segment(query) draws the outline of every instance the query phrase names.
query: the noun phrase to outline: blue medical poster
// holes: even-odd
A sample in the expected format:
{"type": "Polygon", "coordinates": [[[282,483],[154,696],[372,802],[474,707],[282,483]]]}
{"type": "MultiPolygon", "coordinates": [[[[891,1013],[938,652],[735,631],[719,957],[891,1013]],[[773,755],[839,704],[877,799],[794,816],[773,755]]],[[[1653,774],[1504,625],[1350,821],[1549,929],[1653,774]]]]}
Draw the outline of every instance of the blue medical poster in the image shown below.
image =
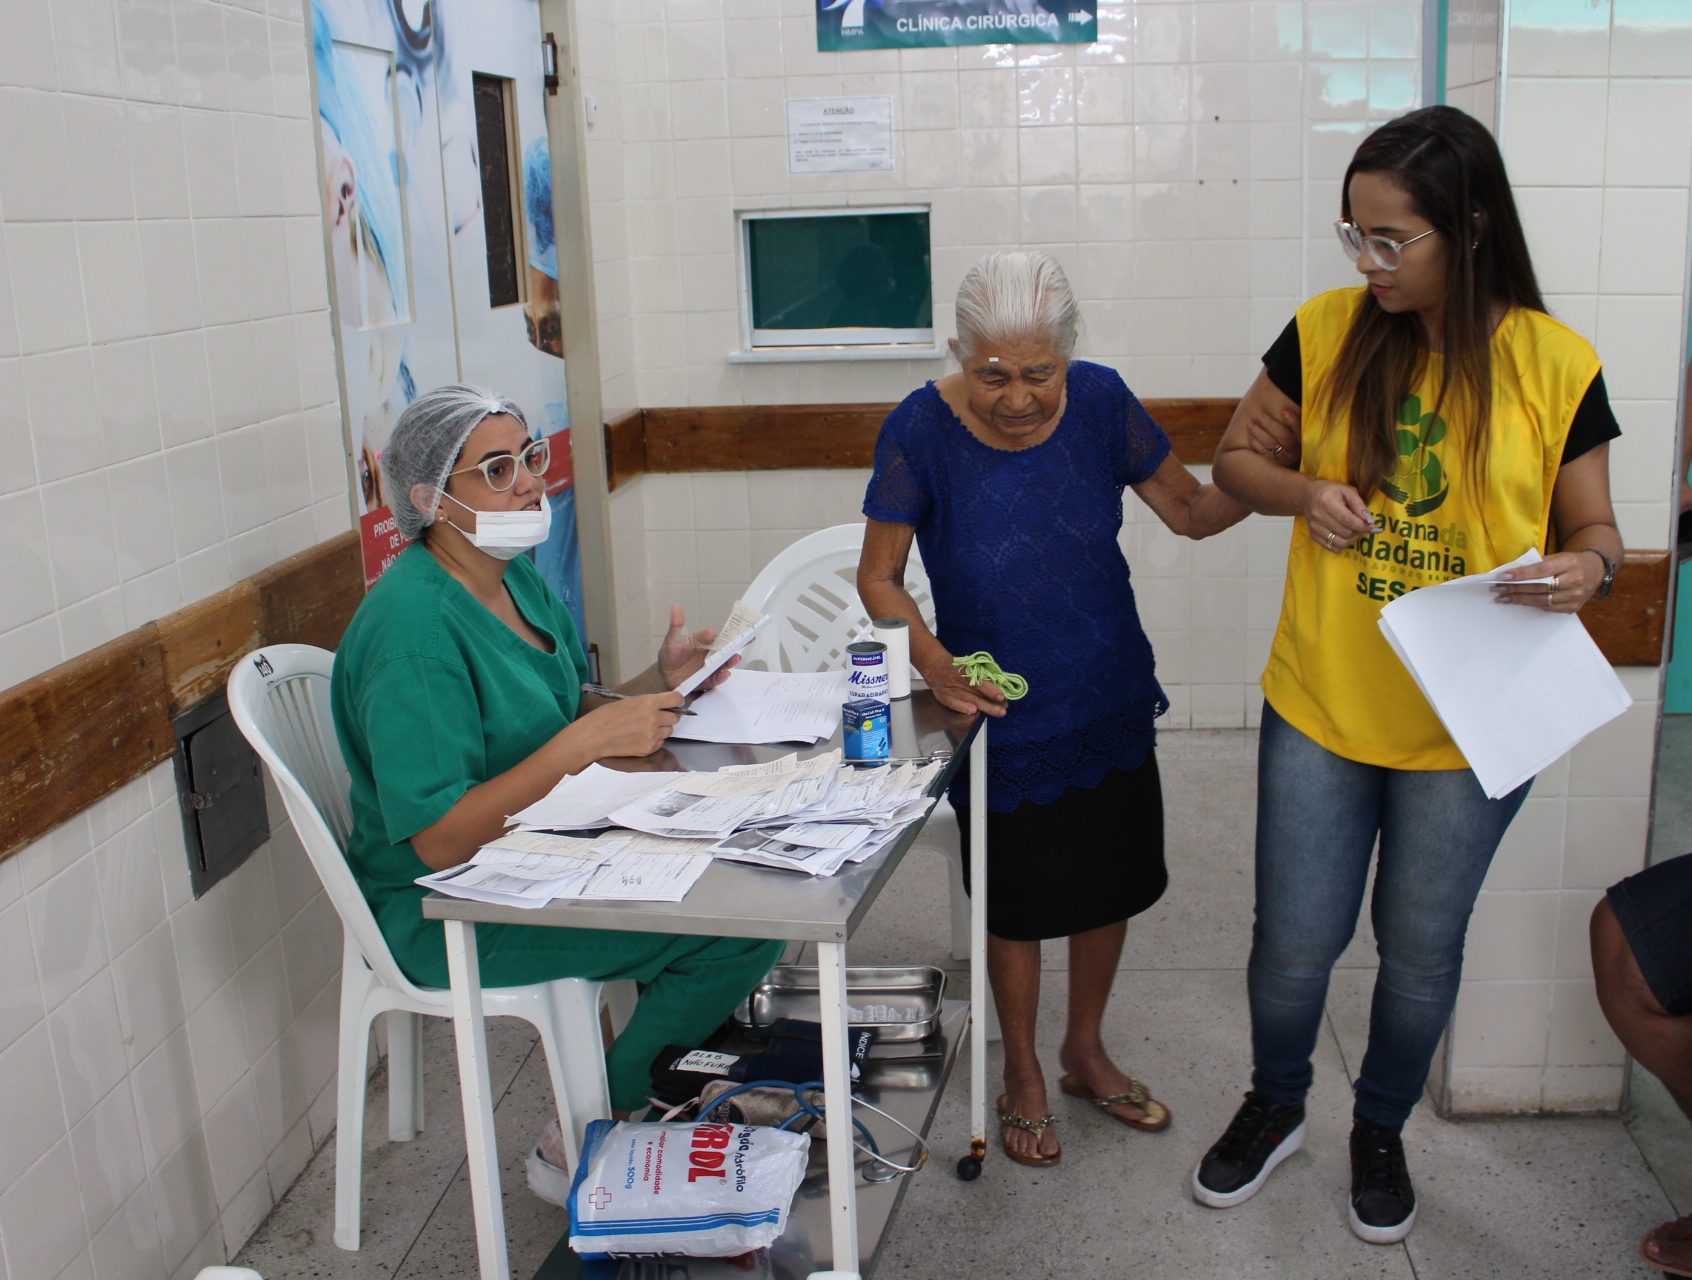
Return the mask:
{"type": "Polygon", "coordinates": [[[950,45],[1031,43],[1091,43],[1097,39],[1097,0],[817,0],[817,49],[824,52],[950,45]]]}
{"type": "Polygon", "coordinates": [[[546,488],[553,507],[552,537],[535,561],[582,625],[581,573],[575,511],[538,10],[529,0],[312,0],[309,6],[330,265],[341,344],[341,373],[368,587],[406,545],[389,512],[379,460],[399,416],[418,394],[448,382],[470,382],[505,394],[524,409],[532,432],[554,441],[546,488]],[[496,95],[492,135],[480,133],[477,93],[496,95]],[[496,298],[492,279],[502,254],[507,287],[496,298]],[[490,166],[497,169],[498,201],[485,201],[490,166]]]}

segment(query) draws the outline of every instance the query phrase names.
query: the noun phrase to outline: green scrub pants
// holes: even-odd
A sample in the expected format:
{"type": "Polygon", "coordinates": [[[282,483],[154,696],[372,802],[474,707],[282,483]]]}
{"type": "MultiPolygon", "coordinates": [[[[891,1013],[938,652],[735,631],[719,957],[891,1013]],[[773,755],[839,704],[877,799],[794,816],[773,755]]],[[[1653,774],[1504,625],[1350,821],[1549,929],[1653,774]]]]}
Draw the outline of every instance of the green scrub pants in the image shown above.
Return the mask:
{"type": "MultiPolygon", "coordinates": [[[[770,940],[479,923],[476,927],[482,984],[487,988],[523,985],[569,977],[603,981],[635,979],[641,991],[632,1019],[606,1054],[611,1106],[618,1111],[635,1112],[643,1108],[652,1089],[650,1065],[666,1044],[696,1047],[727,1018],[780,958],[786,943],[770,940]]],[[[438,973],[410,973],[415,981],[438,987],[447,987],[443,926],[438,973]]]]}

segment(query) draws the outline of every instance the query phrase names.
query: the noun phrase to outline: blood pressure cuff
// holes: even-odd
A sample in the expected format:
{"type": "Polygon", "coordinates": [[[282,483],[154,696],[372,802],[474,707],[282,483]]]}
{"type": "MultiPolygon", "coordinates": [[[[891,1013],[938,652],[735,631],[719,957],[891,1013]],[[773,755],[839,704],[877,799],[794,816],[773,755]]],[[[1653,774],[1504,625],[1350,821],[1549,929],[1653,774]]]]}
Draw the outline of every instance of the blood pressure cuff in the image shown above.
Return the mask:
{"type": "MultiPolygon", "coordinates": [[[[671,1106],[698,1097],[705,1086],[715,1080],[736,1082],[778,1080],[799,1084],[823,1079],[823,1067],[820,1023],[781,1018],[771,1026],[768,1043],[762,1051],[752,1054],[737,1054],[667,1045],[652,1063],[651,1074],[657,1099],[671,1106]]],[[[875,1036],[872,1027],[849,1028],[849,1048],[852,1081],[857,1082],[875,1036]]]]}

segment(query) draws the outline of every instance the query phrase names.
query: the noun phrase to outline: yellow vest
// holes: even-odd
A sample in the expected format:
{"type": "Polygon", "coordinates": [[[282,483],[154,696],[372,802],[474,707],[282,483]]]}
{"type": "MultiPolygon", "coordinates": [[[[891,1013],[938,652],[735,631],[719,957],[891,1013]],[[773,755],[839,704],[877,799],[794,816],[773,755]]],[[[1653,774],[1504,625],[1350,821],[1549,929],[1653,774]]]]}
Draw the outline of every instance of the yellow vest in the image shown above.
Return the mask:
{"type": "MultiPolygon", "coordinates": [[[[1589,342],[1544,313],[1517,307],[1509,312],[1492,339],[1492,398],[1487,490],[1481,495],[1465,479],[1462,433],[1431,414],[1442,367],[1437,354],[1399,413],[1399,466],[1368,502],[1384,532],[1366,536],[1338,555],[1316,544],[1302,515],[1294,520],[1282,614],[1261,685],[1271,707],[1294,727],[1341,757],[1373,765],[1412,770],[1460,769],[1468,763],[1378,629],[1381,607],[1409,590],[1500,567],[1532,548],[1549,550],[1552,492],[1572,418],[1601,363],[1589,342]]],[[[1337,359],[1356,308],[1365,301],[1366,287],[1332,290],[1307,301],[1297,312],[1303,376],[1302,472],[1316,478],[1347,481],[1347,429],[1318,408],[1316,391],[1337,359]]]]}

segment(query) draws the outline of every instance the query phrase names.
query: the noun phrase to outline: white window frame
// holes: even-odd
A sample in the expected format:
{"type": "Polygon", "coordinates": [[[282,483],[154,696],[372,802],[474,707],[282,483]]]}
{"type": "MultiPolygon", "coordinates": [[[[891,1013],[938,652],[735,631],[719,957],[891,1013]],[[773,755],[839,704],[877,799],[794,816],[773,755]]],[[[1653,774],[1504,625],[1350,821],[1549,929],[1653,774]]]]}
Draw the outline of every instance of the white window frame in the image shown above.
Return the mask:
{"type": "Polygon", "coordinates": [[[935,359],[944,355],[932,327],[905,329],[848,327],[810,330],[756,330],[752,326],[749,237],[751,221],[778,218],[907,214],[927,214],[931,222],[931,298],[932,294],[932,206],[925,204],[878,206],[832,206],[736,210],[736,232],[740,335],[740,350],[728,354],[730,363],[935,359]]]}

